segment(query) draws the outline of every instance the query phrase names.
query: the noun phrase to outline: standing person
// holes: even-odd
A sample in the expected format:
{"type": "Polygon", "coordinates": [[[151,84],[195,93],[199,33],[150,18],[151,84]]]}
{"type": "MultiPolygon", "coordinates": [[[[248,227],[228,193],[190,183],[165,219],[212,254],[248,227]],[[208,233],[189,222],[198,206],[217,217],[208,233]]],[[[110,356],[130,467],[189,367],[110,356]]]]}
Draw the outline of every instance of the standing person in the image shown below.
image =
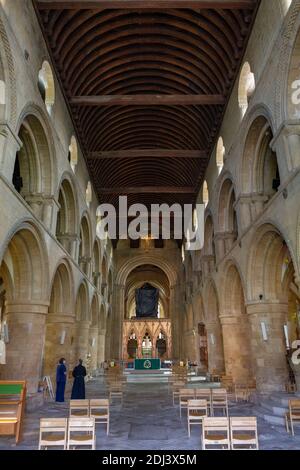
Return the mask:
{"type": "Polygon", "coordinates": [[[87,374],[86,369],[83,365],[82,366],[83,362],[82,359],[79,359],[79,363],[74,369],[72,374],[74,378],[74,382],[72,390],[71,399],[85,399],[85,381],[84,379],[87,374]]]}
{"type": "Polygon", "coordinates": [[[57,385],[56,392],[56,402],[64,402],[64,397],[66,381],[67,370],[66,367],[66,362],[64,358],[61,358],[57,367],[56,376],[56,381],[57,385]]]}

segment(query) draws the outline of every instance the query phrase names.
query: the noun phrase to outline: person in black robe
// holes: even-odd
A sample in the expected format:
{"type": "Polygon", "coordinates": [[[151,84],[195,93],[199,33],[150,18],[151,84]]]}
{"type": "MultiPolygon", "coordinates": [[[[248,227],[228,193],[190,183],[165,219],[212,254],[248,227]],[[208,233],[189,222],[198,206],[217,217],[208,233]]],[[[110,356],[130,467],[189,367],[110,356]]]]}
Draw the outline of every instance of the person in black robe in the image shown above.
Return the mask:
{"type": "Polygon", "coordinates": [[[56,402],[64,402],[64,398],[66,382],[67,369],[65,364],[66,362],[64,358],[61,358],[57,367],[56,374],[56,386],[57,384],[56,391],[56,402]]]}
{"type": "Polygon", "coordinates": [[[71,399],[85,399],[85,381],[84,379],[87,374],[86,369],[82,364],[84,362],[80,359],[78,364],[74,369],[72,374],[74,378],[74,382],[72,390],[71,399]]]}

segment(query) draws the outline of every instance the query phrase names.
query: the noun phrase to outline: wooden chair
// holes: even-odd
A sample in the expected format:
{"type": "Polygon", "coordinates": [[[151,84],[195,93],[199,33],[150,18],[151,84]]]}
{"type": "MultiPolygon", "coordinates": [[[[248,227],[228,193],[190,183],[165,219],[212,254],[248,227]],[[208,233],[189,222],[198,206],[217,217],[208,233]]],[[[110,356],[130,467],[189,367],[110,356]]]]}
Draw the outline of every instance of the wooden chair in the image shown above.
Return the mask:
{"type": "Polygon", "coordinates": [[[173,384],[173,406],[175,406],[175,400],[180,398],[179,397],[180,390],[184,388],[185,384],[185,382],[183,381],[175,381],[173,384]]]}
{"type": "Polygon", "coordinates": [[[40,450],[46,450],[50,447],[63,447],[63,450],[66,450],[67,446],[67,436],[68,422],[67,418],[52,418],[50,419],[44,418],[40,420],[39,449],[40,450]]]}
{"type": "Polygon", "coordinates": [[[15,435],[16,443],[18,443],[20,439],[20,435],[24,412],[26,399],[26,381],[0,381],[0,435],[4,436],[15,435]]]}
{"type": "Polygon", "coordinates": [[[207,401],[208,413],[211,414],[211,396],[212,394],[211,389],[195,389],[195,399],[201,400],[205,400],[207,401]]]}
{"type": "Polygon", "coordinates": [[[71,400],[70,403],[70,411],[69,416],[72,417],[89,417],[90,413],[89,408],[89,402],[88,398],[83,400],[71,400]]]}
{"type": "Polygon", "coordinates": [[[189,438],[191,435],[191,425],[202,425],[203,419],[204,417],[208,417],[208,405],[206,400],[198,400],[194,399],[196,400],[189,400],[188,403],[187,411],[188,423],[188,432],[189,438]]]}
{"type": "Polygon", "coordinates": [[[257,425],[257,417],[235,417],[230,419],[230,430],[231,450],[259,450],[258,438],[257,425]]]}
{"type": "Polygon", "coordinates": [[[90,417],[95,418],[95,423],[104,424],[106,424],[107,428],[107,436],[109,433],[110,418],[109,407],[109,400],[107,399],[91,399],[90,402],[90,417]]]}
{"type": "Polygon", "coordinates": [[[188,405],[188,401],[191,400],[195,398],[195,390],[193,389],[181,389],[179,392],[179,398],[180,416],[181,419],[182,415],[182,411],[183,409],[187,409],[188,405]]]}
{"type": "Polygon", "coordinates": [[[221,387],[227,390],[228,393],[233,393],[234,391],[234,385],[233,378],[230,376],[222,376],[221,379],[221,387]]]}
{"type": "Polygon", "coordinates": [[[289,400],[289,410],[286,414],[285,418],[286,422],[286,426],[287,432],[291,432],[289,430],[289,421],[291,425],[291,431],[293,436],[295,435],[294,430],[294,424],[299,423],[300,423],[300,399],[292,399],[294,400],[289,400]]]}
{"type": "Polygon", "coordinates": [[[230,439],[229,422],[228,418],[220,418],[208,417],[203,419],[202,432],[202,450],[230,450],[230,439]],[[211,448],[214,447],[214,449],[211,448]]]}
{"type": "Polygon", "coordinates": [[[227,391],[224,389],[212,389],[211,410],[212,415],[213,417],[215,415],[215,411],[220,410],[222,410],[224,415],[228,417],[228,402],[227,391]]]}
{"type": "Polygon", "coordinates": [[[244,402],[248,402],[249,400],[249,391],[248,384],[244,383],[238,383],[240,384],[235,384],[235,401],[237,402],[241,401],[244,402]]]}
{"type": "Polygon", "coordinates": [[[122,385],[111,385],[109,389],[109,398],[111,402],[114,398],[120,399],[121,401],[121,405],[123,402],[123,389],[122,385]]]}
{"type": "Polygon", "coordinates": [[[70,417],[69,420],[68,431],[67,448],[69,451],[72,446],[74,448],[78,446],[83,447],[91,447],[92,451],[96,449],[95,421],[95,418],[88,417],[78,418],[74,417],[70,417]]]}

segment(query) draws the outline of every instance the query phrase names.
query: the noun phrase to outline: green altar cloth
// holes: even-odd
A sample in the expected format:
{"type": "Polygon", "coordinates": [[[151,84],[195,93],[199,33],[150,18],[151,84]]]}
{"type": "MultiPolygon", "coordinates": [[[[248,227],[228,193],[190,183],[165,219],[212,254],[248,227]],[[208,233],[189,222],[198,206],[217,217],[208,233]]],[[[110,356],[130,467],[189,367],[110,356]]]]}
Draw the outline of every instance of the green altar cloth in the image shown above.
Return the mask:
{"type": "Polygon", "coordinates": [[[136,359],[135,362],[135,370],[160,370],[161,368],[161,363],[160,359],[136,359]]]}

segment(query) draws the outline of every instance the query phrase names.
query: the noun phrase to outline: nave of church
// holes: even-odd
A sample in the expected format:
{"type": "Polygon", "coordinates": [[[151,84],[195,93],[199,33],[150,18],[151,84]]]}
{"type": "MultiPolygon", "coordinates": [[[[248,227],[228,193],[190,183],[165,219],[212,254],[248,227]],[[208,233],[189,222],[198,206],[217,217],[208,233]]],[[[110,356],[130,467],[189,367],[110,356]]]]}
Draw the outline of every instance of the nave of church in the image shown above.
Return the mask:
{"type": "MultiPolygon", "coordinates": [[[[114,452],[121,450],[125,451],[144,450],[189,451],[192,457],[194,451],[201,450],[201,434],[198,427],[193,428],[189,439],[188,435],[186,415],[180,420],[178,407],[173,407],[172,396],[168,391],[168,385],[154,383],[150,384],[128,384],[122,406],[117,399],[111,406],[111,423],[108,437],[104,425],[98,425],[96,433],[96,444],[97,450],[114,452]]],[[[39,419],[45,416],[51,418],[66,417],[69,412],[69,403],[57,404],[48,401],[44,407],[27,415],[24,424],[24,437],[17,447],[20,450],[37,450],[39,439],[39,419]]],[[[259,441],[261,450],[298,450],[300,445],[300,436],[291,439],[283,427],[267,424],[264,419],[259,417],[258,422],[259,441]]],[[[106,389],[102,379],[98,379],[89,383],[87,387],[87,398],[102,397],[107,396],[106,389]]],[[[230,415],[235,416],[252,416],[255,412],[253,405],[244,403],[237,403],[233,401],[230,406],[230,415]]],[[[0,450],[12,450],[17,448],[14,439],[2,437],[0,441],[0,450]]]]}
{"type": "MultiPolygon", "coordinates": [[[[250,444],[262,448],[299,448],[300,377],[300,0],[91,0],[0,0],[0,448],[38,448],[40,419],[65,418],[69,430],[70,395],[84,400],[84,383],[89,398],[110,400],[111,433],[107,437],[91,414],[91,403],[86,405],[97,436],[97,448],[187,448],[202,448],[201,437],[205,425],[222,425],[231,432],[233,417],[249,419],[249,427],[257,423],[258,441],[250,444]],[[178,403],[173,406],[172,395],[182,402],[205,401],[206,410],[188,438],[186,408],[180,421],[178,403]],[[152,444],[144,432],[147,422],[159,438],[152,444]],[[214,417],[215,389],[225,408],[214,417]],[[113,388],[124,397],[123,407],[111,401],[113,388]],[[169,214],[169,231],[165,228],[165,211],[169,214]],[[156,380],[140,384],[145,375],[156,380]],[[157,397],[149,407],[148,395],[157,397]]],[[[226,445],[233,446],[231,435],[226,445]]],[[[198,408],[190,416],[199,416],[198,408]]]]}

